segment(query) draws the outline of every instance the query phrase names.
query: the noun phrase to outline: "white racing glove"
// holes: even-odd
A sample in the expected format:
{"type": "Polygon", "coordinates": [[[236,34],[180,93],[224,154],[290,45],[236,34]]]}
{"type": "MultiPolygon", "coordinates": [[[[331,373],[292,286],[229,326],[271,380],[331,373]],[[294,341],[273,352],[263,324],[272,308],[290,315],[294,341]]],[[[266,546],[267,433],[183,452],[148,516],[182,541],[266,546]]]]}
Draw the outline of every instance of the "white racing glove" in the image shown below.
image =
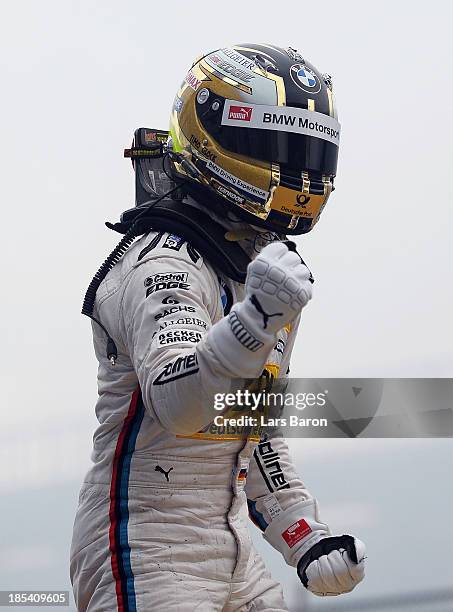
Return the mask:
{"type": "Polygon", "coordinates": [[[287,324],[296,319],[302,309],[312,297],[312,278],[310,272],[296,252],[291,251],[284,242],[275,242],[265,247],[255,259],[248,265],[244,300],[234,305],[229,315],[210,330],[209,341],[219,359],[235,376],[252,378],[258,375],[270,350],[276,341],[276,333],[287,324]]]}
{"type": "Polygon", "coordinates": [[[365,547],[364,543],[350,535],[342,535],[322,538],[305,553],[298,562],[297,571],[300,578],[305,587],[314,594],[321,596],[331,596],[351,592],[357,584],[363,580],[365,568],[365,547]]]}
{"type": "Polygon", "coordinates": [[[259,333],[274,334],[286,324],[294,320],[312,296],[311,274],[297,253],[289,250],[287,244],[280,242],[275,242],[265,247],[257,257],[249,264],[245,286],[246,294],[246,299],[232,308],[239,315],[249,322],[252,327],[259,333]]]}

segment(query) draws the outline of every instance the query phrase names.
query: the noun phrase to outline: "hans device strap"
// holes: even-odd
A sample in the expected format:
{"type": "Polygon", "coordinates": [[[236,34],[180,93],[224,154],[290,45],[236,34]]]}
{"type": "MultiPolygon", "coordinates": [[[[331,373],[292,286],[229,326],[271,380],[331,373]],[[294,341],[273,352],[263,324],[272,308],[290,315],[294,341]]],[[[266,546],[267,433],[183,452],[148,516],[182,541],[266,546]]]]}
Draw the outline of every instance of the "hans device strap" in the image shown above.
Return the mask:
{"type": "Polygon", "coordinates": [[[225,239],[225,229],[207,214],[183,201],[184,193],[182,189],[175,190],[170,200],[167,195],[169,190],[176,184],[165,168],[165,147],[168,137],[168,131],[147,128],[138,128],[134,133],[132,148],[124,150],[124,156],[131,159],[135,171],[136,207],[125,211],[121,216],[120,222],[115,224],[107,223],[107,227],[125,235],[140,214],[140,220],[134,225],[135,235],[139,236],[153,230],[170,232],[183,238],[199,251],[202,256],[227,277],[239,283],[245,283],[246,271],[250,258],[238,244],[225,239]],[[159,197],[162,201],[156,202],[159,197]]]}
{"type": "MultiPolygon", "coordinates": [[[[211,217],[200,210],[181,201],[165,199],[149,208],[144,215],[140,216],[134,229],[137,236],[144,234],[152,230],[165,231],[178,235],[186,240],[206,259],[217,269],[232,280],[241,283],[245,283],[247,265],[250,261],[249,257],[239,244],[225,239],[225,228],[215,221],[211,217]]],[[[123,212],[119,223],[106,223],[107,227],[122,234],[126,234],[138,216],[147,207],[143,205],[123,212]]]]}
{"type": "Polygon", "coordinates": [[[249,257],[238,244],[227,241],[224,236],[225,229],[202,212],[182,202],[185,183],[175,184],[172,177],[165,167],[166,158],[171,153],[164,150],[169,132],[144,128],[139,128],[135,133],[131,149],[126,149],[124,153],[125,157],[131,158],[136,176],[136,208],[124,212],[118,224],[106,223],[107,227],[125,235],[97,270],[86,291],[81,312],[98,324],[107,336],[106,354],[111,364],[115,365],[118,355],[116,344],[103,323],[93,315],[97,290],[108,273],[121,258],[137,237],[153,229],[170,232],[179,235],[190,243],[214,266],[228,277],[244,284],[249,257]]]}

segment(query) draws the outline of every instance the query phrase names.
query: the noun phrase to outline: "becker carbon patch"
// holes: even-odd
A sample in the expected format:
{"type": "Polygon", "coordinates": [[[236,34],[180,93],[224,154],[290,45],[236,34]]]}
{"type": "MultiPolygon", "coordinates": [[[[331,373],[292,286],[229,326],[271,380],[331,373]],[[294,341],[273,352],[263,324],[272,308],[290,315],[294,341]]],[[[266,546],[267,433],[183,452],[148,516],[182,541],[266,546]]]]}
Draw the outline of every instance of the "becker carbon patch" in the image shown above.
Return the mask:
{"type": "Polygon", "coordinates": [[[166,348],[175,344],[197,344],[204,335],[200,332],[192,329],[182,328],[172,328],[158,333],[156,343],[158,348],[166,348]]]}

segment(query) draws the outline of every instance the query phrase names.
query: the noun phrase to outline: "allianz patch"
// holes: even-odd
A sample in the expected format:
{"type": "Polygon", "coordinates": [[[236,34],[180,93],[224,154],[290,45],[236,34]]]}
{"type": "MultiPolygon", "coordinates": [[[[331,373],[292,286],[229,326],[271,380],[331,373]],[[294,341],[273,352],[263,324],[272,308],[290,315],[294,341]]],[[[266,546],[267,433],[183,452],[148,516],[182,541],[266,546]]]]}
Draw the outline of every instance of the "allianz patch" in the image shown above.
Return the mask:
{"type": "Polygon", "coordinates": [[[237,101],[227,100],[224,106],[221,124],[239,127],[270,130],[297,133],[311,136],[325,140],[339,146],[341,124],[332,117],[318,112],[294,107],[248,104],[242,108],[242,112],[238,111],[237,101]]]}
{"type": "Polygon", "coordinates": [[[187,283],[188,277],[188,273],[184,272],[168,272],[164,273],[157,273],[146,278],[143,285],[147,288],[146,293],[146,297],[152,294],[165,289],[181,289],[186,291],[190,289],[190,284],[187,283]]]}

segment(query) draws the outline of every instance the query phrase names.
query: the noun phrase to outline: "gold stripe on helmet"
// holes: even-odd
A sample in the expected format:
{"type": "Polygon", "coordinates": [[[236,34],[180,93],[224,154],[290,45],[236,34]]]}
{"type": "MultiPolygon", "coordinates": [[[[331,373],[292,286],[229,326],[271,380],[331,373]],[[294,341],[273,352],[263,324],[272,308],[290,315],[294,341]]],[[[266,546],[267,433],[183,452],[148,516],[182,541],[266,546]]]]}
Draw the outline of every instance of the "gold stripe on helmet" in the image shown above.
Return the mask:
{"type": "Polygon", "coordinates": [[[326,202],[332,191],[333,186],[331,177],[326,175],[322,175],[322,180],[324,187],[324,194],[326,197],[326,202]]]}
{"type": "Polygon", "coordinates": [[[331,90],[327,87],[326,89],[328,98],[329,111],[329,115],[333,117],[334,116],[334,112],[333,95],[331,90]]]}
{"type": "Polygon", "coordinates": [[[302,174],[302,192],[305,193],[309,193],[310,189],[310,180],[308,171],[304,170],[303,170],[301,174],[302,174]]]}
{"type": "MultiPolygon", "coordinates": [[[[206,74],[214,76],[221,81],[225,82],[233,87],[242,91],[252,96],[252,89],[248,86],[244,85],[225,75],[217,71],[203,60],[203,63],[200,63],[200,69],[206,74]]],[[[215,93],[220,93],[219,91],[215,93]]]]}
{"type": "Polygon", "coordinates": [[[280,165],[277,163],[271,163],[271,181],[270,186],[271,190],[276,188],[280,183],[280,165]]]}
{"type": "Polygon", "coordinates": [[[286,92],[283,77],[267,72],[267,78],[274,81],[276,85],[277,93],[277,106],[282,106],[286,105],[286,92]]]}

